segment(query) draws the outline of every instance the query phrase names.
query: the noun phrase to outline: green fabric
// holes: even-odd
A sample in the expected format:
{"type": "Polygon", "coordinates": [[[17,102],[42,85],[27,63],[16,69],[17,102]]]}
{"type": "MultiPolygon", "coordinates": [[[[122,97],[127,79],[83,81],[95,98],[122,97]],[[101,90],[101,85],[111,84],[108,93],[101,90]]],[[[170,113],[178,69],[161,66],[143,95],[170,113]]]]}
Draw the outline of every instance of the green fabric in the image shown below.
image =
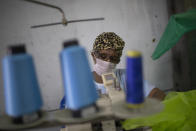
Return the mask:
{"type": "Polygon", "coordinates": [[[124,129],[125,128],[127,130],[134,129],[140,127],[147,126],[152,127],[152,130],[155,131],[196,131],[196,90],[191,90],[193,91],[185,92],[171,92],[168,94],[163,102],[164,106],[165,106],[163,111],[159,113],[152,116],[140,118],[131,119],[125,120],[122,124],[124,129]]]}
{"type": "Polygon", "coordinates": [[[175,45],[178,41],[184,34],[193,30],[196,30],[196,9],[192,9],[184,13],[180,14],[178,14],[171,16],[168,24],[157,46],[154,52],[153,51],[152,59],[155,60],[157,59],[167,51],[175,45]]]}

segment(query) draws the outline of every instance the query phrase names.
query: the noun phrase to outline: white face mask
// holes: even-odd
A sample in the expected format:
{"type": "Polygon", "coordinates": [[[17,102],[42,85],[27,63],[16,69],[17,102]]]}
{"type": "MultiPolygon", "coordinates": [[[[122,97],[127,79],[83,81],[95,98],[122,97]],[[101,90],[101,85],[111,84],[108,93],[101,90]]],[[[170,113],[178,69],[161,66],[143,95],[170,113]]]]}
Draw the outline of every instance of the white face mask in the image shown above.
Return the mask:
{"type": "Polygon", "coordinates": [[[116,64],[110,62],[104,61],[100,59],[96,58],[96,64],[94,66],[94,71],[99,75],[101,75],[108,72],[111,72],[115,69],[116,65],[116,64]]]}

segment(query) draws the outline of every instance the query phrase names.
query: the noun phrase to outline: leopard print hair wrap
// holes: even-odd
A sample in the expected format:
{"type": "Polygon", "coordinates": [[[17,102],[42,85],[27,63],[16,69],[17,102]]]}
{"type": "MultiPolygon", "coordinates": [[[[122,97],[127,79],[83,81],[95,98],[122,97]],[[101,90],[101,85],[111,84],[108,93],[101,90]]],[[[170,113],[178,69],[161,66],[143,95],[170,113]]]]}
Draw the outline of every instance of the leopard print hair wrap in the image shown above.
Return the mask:
{"type": "Polygon", "coordinates": [[[124,48],[125,43],[118,35],[113,32],[103,32],[102,34],[98,35],[98,36],[95,40],[94,44],[93,45],[93,51],[96,52],[100,50],[114,49],[119,56],[120,57],[121,57],[123,48],[124,48]]]}

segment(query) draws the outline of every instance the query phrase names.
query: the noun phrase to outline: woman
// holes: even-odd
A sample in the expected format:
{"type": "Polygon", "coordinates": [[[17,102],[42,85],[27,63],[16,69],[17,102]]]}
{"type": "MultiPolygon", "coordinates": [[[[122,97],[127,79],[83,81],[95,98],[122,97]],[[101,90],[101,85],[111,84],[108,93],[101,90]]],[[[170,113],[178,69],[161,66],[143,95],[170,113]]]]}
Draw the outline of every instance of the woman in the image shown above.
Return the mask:
{"type": "MultiPolygon", "coordinates": [[[[94,78],[97,89],[103,94],[107,93],[104,87],[101,75],[108,72],[114,71],[114,72],[118,79],[122,88],[125,88],[126,84],[125,83],[125,69],[115,69],[116,65],[120,62],[120,60],[125,43],[120,37],[113,32],[104,32],[98,36],[95,40],[94,44],[93,45],[93,50],[91,54],[94,62],[93,71],[94,69],[93,74],[94,78]]],[[[154,86],[150,85],[147,81],[144,81],[143,86],[144,84],[144,93],[145,97],[149,96],[150,97],[154,97],[160,100],[164,99],[164,92],[163,92],[159,89],[154,86]]]]}
{"type": "MultiPolygon", "coordinates": [[[[107,94],[106,90],[103,84],[103,81],[101,75],[105,73],[113,71],[118,79],[118,80],[120,83],[121,88],[125,88],[126,87],[125,74],[125,69],[115,69],[116,65],[120,62],[120,60],[125,43],[119,36],[112,32],[104,32],[98,36],[95,40],[94,44],[93,45],[93,50],[91,54],[94,62],[93,69],[93,74],[95,83],[97,90],[100,90],[97,92],[101,92],[101,94],[107,94]]],[[[156,98],[160,100],[163,100],[165,96],[164,92],[163,92],[159,89],[154,86],[151,85],[146,81],[143,82],[144,88],[144,93],[145,97],[152,97],[156,98]]],[[[92,123],[92,129],[95,131],[102,130],[102,125],[99,121],[98,123],[92,123]]],[[[115,121],[117,130],[122,130],[121,125],[119,120],[117,121],[115,121]]],[[[136,129],[139,130],[141,129],[136,129]]]]}

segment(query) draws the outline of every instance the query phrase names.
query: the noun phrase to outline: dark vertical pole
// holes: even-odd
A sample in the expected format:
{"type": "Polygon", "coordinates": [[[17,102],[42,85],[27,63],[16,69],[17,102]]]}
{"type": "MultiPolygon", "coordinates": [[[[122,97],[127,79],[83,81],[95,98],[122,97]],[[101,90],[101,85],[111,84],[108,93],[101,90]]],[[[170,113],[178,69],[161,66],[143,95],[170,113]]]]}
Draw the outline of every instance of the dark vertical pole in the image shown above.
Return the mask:
{"type": "MultiPolygon", "coordinates": [[[[196,40],[192,40],[195,39],[195,36],[191,35],[193,33],[191,32],[182,37],[176,46],[172,48],[172,55],[173,67],[173,71],[174,89],[177,91],[185,91],[189,90],[196,88],[196,79],[196,68],[195,70],[193,66],[195,62],[195,66],[196,64],[196,55],[196,46],[194,46],[195,48],[193,49],[193,45],[196,45],[196,40]]],[[[181,13],[186,11],[196,6],[196,2],[193,1],[195,0],[167,0],[168,4],[168,12],[169,16],[170,16],[177,13],[181,13]]]]}

